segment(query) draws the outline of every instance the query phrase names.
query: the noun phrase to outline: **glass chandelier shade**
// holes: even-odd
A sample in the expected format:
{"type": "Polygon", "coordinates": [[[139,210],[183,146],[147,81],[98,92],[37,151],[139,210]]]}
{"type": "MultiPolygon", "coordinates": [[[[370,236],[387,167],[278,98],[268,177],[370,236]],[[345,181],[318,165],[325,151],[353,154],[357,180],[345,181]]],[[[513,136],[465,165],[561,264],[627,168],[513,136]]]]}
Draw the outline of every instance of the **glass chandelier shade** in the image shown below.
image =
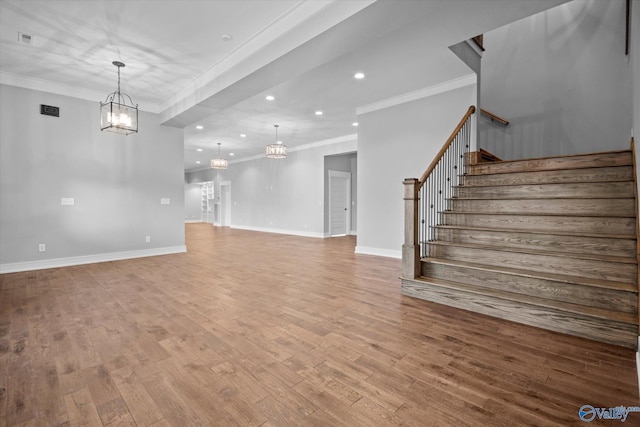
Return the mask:
{"type": "Polygon", "coordinates": [[[266,158],[273,158],[278,159],[287,157],[287,146],[282,143],[282,142],[278,140],[277,134],[279,125],[274,125],[275,129],[276,139],[276,144],[270,144],[266,146],[266,158]]]}
{"type": "Polygon", "coordinates": [[[227,169],[228,164],[227,160],[222,158],[220,151],[220,149],[221,143],[218,143],[218,158],[212,159],[211,162],[211,168],[218,169],[227,169]]]}
{"type": "Polygon", "coordinates": [[[130,96],[120,91],[120,68],[126,67],[124,63],[117,61],[112,61],[118,70],[118,75],[117,90],[107,96],[104,103],[100,103],[101,131],[109,131],[127,135],[131,133],[138,133],[138,105],[134,104],[130,96]]]}

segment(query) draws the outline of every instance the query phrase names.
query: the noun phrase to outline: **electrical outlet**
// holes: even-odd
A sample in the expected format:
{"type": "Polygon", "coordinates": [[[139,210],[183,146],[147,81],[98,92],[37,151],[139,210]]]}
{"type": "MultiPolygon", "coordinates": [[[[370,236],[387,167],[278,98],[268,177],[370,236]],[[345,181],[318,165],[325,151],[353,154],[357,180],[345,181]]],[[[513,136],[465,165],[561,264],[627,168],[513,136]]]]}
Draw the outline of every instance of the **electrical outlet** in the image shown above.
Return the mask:
{"type": "Polygon", "coordinates": [[[38,245],[38,251],[41,252],[45,252],[46,250],[46,245],[43,243],[38,245]]]}
{"type": "Polygon", "coordinates": [[[151,241],[151,237],[150,236],[146,236],[145,238],[145,242],[148,243],[152,242],[151,241]]]}

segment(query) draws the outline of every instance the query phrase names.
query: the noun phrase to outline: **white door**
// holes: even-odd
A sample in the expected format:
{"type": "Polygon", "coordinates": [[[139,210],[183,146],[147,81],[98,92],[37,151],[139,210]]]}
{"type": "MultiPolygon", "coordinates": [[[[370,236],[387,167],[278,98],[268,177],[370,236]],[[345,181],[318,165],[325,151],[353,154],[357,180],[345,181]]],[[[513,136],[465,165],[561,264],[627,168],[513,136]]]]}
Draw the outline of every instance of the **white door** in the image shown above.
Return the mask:
{"type": "Polygon", "coordinates": [[[347,172],[329,170],[329,230],[330,236],[339,236],[349,234],[350,230],[351,180],[351,174],[347,172]]]}

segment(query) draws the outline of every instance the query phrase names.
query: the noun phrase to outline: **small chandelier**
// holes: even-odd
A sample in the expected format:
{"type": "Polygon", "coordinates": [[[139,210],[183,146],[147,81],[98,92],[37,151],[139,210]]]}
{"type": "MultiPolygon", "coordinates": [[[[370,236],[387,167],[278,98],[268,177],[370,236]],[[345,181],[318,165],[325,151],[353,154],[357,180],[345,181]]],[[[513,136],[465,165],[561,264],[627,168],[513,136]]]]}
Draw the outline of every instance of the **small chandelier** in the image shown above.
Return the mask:
{"type": "Polygon", "coordinates": [[[116,66],[118,70],[118,81],[117,90],[106,97],[105,102],[100,104],[101,130],[105,130],[120,133],[127,135],[131,133],[138,133],[138,105],[134,104],[130,96],[120,92],[120,68],[125,67],[125,64],[119,61],[113,61],[112,64],[116,66]]]}
{"type": "Polygon", "coordinates": [[[270,144],[266,146],[266,157],[279,159],[280,158],[287,158],[287,146],[282,143],[282,142],[278,140],[277,134],[279,125],[275,124],[276,138],[276,144],[270,144]]]}
{"type": "Polygon", "coordinates": [[[222,143],[218,142],[218,158],[212,159],[211,162],[211,168],[218,169],[227,169],[228,163],[227,159],[223,159],[220,153],[220,148],[221,144],[222,143]]]}

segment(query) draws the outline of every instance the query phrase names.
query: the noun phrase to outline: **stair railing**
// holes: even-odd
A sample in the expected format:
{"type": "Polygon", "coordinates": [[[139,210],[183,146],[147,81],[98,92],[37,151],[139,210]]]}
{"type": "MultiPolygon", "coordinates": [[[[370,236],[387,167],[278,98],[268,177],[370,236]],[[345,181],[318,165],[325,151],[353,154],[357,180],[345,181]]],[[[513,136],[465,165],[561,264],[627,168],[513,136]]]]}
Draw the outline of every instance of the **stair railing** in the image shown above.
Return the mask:
{"type": "Polygon", "coordinates": [[[449,209],[449,201],[453,195],[453,188],[458,185],[459,176],[464,175],[468,154],[470,150],[472,135],[471,117],[475,111],[475,106],[470,106],[461,120],[419,180],[414,178],[404,180],[405,189],[404,193],[405,207],[405,232],[402,256],[402,277],[412,279],[420,276],[420,258],[427,256],[428,242],[435,240],[435,226],[442,223],[442,212],[449,209]]]}
{"type": "Polygon", "coordinates": [[[492,122],[497,122],[505,126],[509,126],[509,121],[487,110],[481,108],[480,111],[483,115],[487,116],[492,122]]]}

